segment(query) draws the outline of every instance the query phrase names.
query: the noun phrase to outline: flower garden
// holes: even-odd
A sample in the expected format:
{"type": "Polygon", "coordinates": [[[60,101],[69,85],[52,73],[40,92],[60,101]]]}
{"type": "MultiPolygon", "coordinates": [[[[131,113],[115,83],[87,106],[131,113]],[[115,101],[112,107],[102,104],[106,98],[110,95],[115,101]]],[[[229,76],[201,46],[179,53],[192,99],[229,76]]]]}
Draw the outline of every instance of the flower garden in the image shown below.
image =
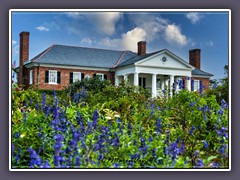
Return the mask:
{"type": "Polygon", "coordinates": [[[11,165],[13,169],[34,168],[67,168],[71,169],[98,168],[225,168],[229,168],[228,116],[228,103],[223,99],[217,101],[216,95],[186,91],[182,90],[171,97],[167,97],[166,90],[160,97],[152,99],[146,90],[127,84],[123,84],[118,87],[112,85],[108,82],[93,82],[85,82],[85,84],[73,84],[70,88],[60,91],[43,91],[31,89],[23,90],[13,84],[12,95],[11,155],[11,165]]]}

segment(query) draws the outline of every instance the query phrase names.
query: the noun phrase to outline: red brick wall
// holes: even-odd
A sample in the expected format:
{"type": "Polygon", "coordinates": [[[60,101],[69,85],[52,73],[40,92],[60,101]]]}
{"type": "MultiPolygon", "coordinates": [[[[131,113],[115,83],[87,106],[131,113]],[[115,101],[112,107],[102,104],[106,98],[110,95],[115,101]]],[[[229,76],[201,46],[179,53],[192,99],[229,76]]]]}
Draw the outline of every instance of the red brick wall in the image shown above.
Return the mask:
{"type": "MultiPolygon", "coordinates": [[[[198,80],[202,81],[202,85],[204,86],[204,89],[209,88],[209,79],[207,78],[193,78],[192,76],[192,79],[198,80]]],[[[182,77],[184,81],[185,87],[186,90],[187,88],[187,77],[182,77]]]]}
{"type": "Polygon", "coordinates": [[[204,88],[205,89],[209,88],[209,79],[207,78],[193,78],[193,79],[202,81],[202,85],[204,88]]]}
{"type": "Polygon", "coordinates": [[[26,75],[25,72],[27,70],[23,67],[23,63],[27,61],[29,57],[29,32],[22,32],[18,35],[20,36],[20,44],[19,61],[19,66],[18,81],[18,85],[25,85],[26,83],[24,79],[26,78],[25,75],[26,75]]]}
{"type": "Polygon", "coordinates": [[[201,58],[200,60],[201,57],[200,56],[201,50],[199,49],[192,49],[194,50],[190,50],[189,53],[189,64],[190,64],[196,68],[199,69],[201,68],[200,62],[201,58]]]}
{"type": "Polygon", "coordinates": [[[146,53],[146,42],[145,41],[141,41],[139,42],[138,43],[138,55],[145,55],[146,53]]]}
{"type": "Polygon", "coordinates": [[[114,72],[105,71],[89,70],[72,69],[58,68],[40,67],[34,67],[34,87],[41,89],[54,90],[52,89],[59,90],[60,90],[66,87],[70,84],[70,72],[79,72],[84,73],[84,76],[88,75],[87,74],[91,76],[89,77],[93,77],[93,74],[97,73],[101,73],[107,75],[107,79],[114,83],[114,72]],[[51,84],[45,83],[45,71],[49,71],[47,70],[56,70],[61,72],[61,83],[59,84],[51,84]],[[39,77],[38,84],[37,82],[37,78],[39,77]]]}

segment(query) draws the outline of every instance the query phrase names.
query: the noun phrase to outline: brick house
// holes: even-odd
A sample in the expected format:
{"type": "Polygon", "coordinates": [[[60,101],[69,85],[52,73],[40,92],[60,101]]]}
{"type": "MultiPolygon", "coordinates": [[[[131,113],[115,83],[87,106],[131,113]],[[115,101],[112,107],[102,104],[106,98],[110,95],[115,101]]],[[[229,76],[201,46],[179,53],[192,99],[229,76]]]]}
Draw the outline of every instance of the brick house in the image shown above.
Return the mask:
{"type": "Polygon", "coordinates": [[[110,80],[113,84],[118,85],[123,80],[128,80],[130,83],[147,88],[152,92],[153,97],[157,96],[165,87],[173,88],[174,83],[175,90],[179,90],[179,83],[181,81],[186,89],[194,91],[199,91],[200,86],[209,87],[209,78],[213,76],[213,75],[202,70],[200,64],[200,49],[194,49],[189,51],[189,63],[185,61],[170,51],[166,49],[150,53],[146,53],[146,41],[140,41],[136,46],[139,52],[110,50],[60,45],[53,45],[42,52],[33,58],[29,60],[29,32],[20,32],[20,52],[19,67],[14,69],[18,76],[18,85],[24,85],[25,89],[30,86],[41,89],[50,89],[60,90],[72,83],[83,78],[91,78],[98,75],[100,78],[110,80]]]}

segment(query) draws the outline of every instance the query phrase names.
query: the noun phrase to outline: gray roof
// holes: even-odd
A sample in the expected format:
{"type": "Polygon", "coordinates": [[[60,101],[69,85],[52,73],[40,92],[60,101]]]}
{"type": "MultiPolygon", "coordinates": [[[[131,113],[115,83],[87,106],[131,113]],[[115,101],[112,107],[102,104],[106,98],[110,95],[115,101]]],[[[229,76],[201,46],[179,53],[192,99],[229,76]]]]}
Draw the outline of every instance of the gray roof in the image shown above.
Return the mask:
{"type": "Polygon", "coordinates": [[[204,71],[198,69],[194,69],[193,71],[192,69],[192,75],[199,76],[213,76],[213,75],[204,71]]]}
{"type": "Polygon", "coordinates": [[[126,61],[120,63],[117,67],[120,67],[130,65],[142,60],[143,59],[144,59],[160,52],[163,51],[162,49],[161,51],[159,51],[143,55],[134,56],[126,61]]]}
{"type": "MultiPolygon", "coordinates": [[[[24,65],[34,62],[46,64],[67,65],[87,67],[107,68],[120,67],[130,65],[135,63],[144,59],[160,52],[164,51],[165,49],[144,55],[138,55],[130,51],[123,51],[111,50],[91,48],[71,46],[61,45],[53,45],[30,60],[24,63],[24,65]]],[[[199,76],[210,76],[208,77],[214,76],[211,74],[198,69],[192,70],[192,75],[199,76]]],[[[15,70],[19,68],[17,67],[15,70]]]]}
{"type": "Polygon", "coordinates": [[[30,62],[35,62],[47,64],[69,65],[78,66],[90,67],[107,68],[112,68],[123,54],[123,57],[121,58],[121,62],[123,62],[132,57],[136,56],[136,54],[130,51],[121,51],[113,50],[97,49],[93,48],[77,47],[73,46],[57,45],[53,45],[41,53],[30,60],[30,61],[26,62],[26,64],[30,62]]]}

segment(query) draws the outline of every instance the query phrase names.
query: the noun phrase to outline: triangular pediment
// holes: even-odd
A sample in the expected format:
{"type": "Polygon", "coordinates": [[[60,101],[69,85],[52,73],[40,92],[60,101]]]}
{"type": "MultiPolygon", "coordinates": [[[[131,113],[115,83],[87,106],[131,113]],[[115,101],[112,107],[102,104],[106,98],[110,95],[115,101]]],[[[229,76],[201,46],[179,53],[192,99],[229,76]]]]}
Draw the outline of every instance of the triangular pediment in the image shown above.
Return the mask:
{"type": "Polygon", "coordinates": [[[185,61],[168,50],[164,50],[160,52],[146,58],[141,60],[141,61],[136,62],[135,65],[150,67],[168,68],[173,69],[194,69],[192,66],[185,61]]]}

